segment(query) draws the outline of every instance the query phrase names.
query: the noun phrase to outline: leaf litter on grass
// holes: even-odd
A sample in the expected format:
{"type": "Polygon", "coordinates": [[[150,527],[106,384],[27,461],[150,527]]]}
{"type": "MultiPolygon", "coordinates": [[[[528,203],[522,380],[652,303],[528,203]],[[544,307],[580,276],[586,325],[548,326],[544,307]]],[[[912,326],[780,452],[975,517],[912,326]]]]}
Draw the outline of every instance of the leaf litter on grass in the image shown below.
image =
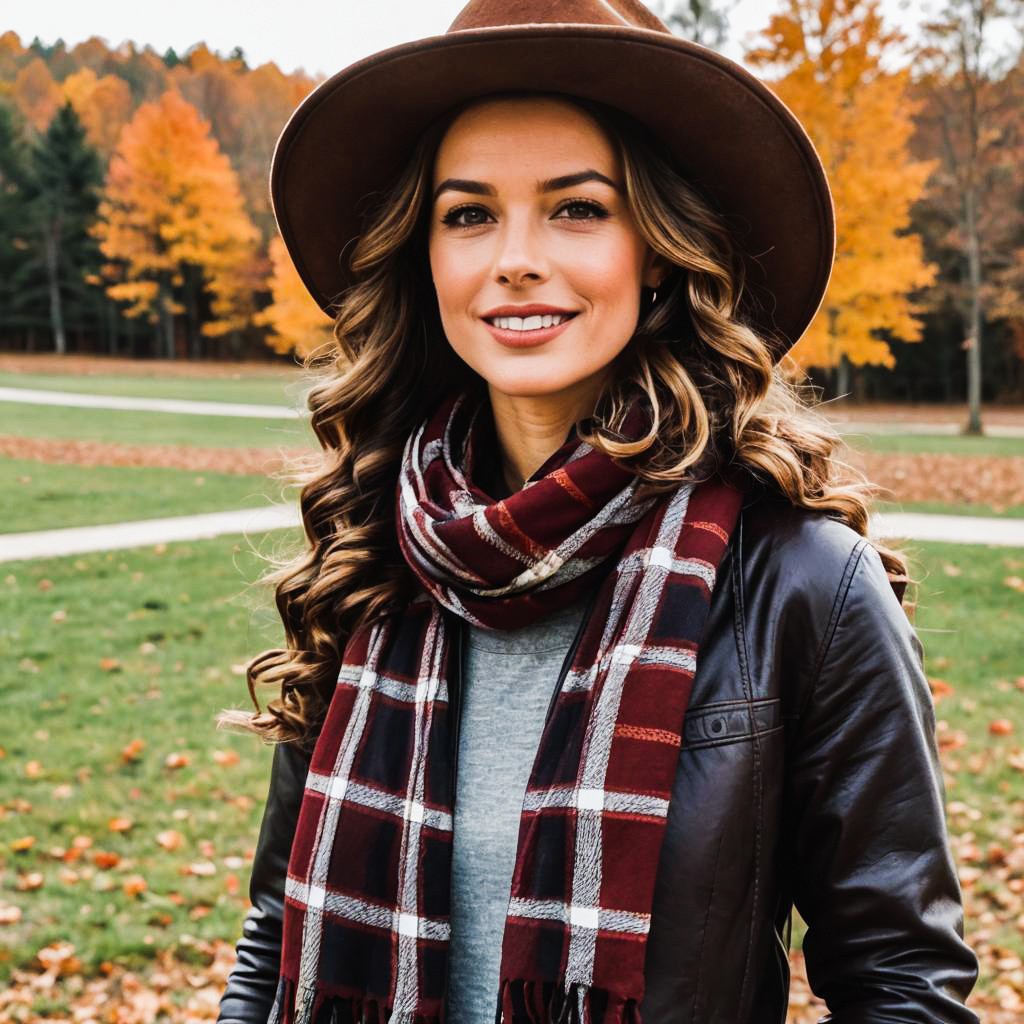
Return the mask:
{"type": "MultiPolygon", "coordinates": [[[[55,600],[70,612],[61,628],[98,634],[102,619],[108,623],[102,649],[26,647],[46,673],[78,679],[89,700],[67,699],[66,682],[29,706],[33,729],[44,728],[55,751],[78,743],[76,758],[34,755],[21,743],[2,752],[14,766],[36,765],[22,776],[35,787],[0,809],[0,833],[7,881],[0,899],[0,933],[18,953],[0,1009],[11,1021],[215,1021],[246,905],[245,886],[267,783],[267,760],[254,758],[255,747],[209,730],[211,710],[230,703],[244,707],[244,678],[232,669],[265,645],[225,614],[224,594],[240,589],[240,581],[208,578],[231,560],[232,544],[220,541],[168,546],[164,553],[13,566],[23,615],[32,622],[46,621],[55,600]],[[143,668],[155,660],[167,677],[155,703],[144,697],[152,685],[143,668]],[[76,819],[55,793],[61,784],[75,789],[76,819]],[[192,609],[198,609],[211,628],[189,638],[192,609]],[[101,715],[85,718],[88,743],[82,745],[82,715],[106,696],[101,715]],[[180,577],[189,578],[190,604],[180,603],[180,577]],[[103,671],[101,657],[119,659],[121,672],[103,671]],[[111,937],[105,947],[94,940],[100,921],[111,937]],[[92,576],[97,585],[76,592],[73,581],[92,576]],[[40,915],[57,915],[55,927],[40,927],[40,915]],[[113,598],[125,601],[109,626],[113,598]],[[160,710],[154,718],[142,714],[147,704],[160,710]],[[124,613],[143,608],[141,619],[124,613]]],[[[936,712],[952,842],[963,888],[969,941],[980,955],[984,975],[971,1003],[989,1024],[1017,1023],[1024,1012],[1024,759],[1024,663],[1018,646],[1020,593],[1002,585],[1003,578],[1024,568],[1024,552],[923,543],[915,553],[925,568],[917,617],[936,712]]],[[[798,949],[792,954],[791,1024],[810,1024],[825,1012],[809,989],[798,949]]]]}

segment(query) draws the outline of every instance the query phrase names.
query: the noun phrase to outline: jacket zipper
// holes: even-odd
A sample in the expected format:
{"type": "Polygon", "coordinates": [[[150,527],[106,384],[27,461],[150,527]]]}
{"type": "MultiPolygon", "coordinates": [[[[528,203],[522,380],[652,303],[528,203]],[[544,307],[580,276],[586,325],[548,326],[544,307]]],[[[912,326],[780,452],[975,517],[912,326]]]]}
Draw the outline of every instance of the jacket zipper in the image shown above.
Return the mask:
{"type": "MultiPolygon", "coordinates": [[[[454,628],[456,635],[454,644],[456,663],[449,674],[449,714],[454,716],[452,732],[453,741],[452,764],[450,782],[452,806],[454,810],[455,800],[462,712],[463,666],[465,622],[460,616],[449,615],[449,627],[454,628]]],[[[541,733],[542,737],[547,727],[564,680],[574,659],[585,628],[590,618],[599,588],[595,586],[592,590],[571,644],[563,660],[549,703],[541,733]]]]}

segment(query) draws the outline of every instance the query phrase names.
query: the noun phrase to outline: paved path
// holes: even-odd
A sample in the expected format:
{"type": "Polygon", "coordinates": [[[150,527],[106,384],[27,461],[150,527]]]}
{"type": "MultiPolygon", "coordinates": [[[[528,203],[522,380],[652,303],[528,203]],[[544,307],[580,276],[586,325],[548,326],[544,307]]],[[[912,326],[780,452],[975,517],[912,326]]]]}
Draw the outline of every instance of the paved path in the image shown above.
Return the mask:
{"type": "Polygon", "coordinates": [[[297,506],[272,505],[258,508],[85,527],[79,527],[0,535],[0,562],[52,557],[146,546],[164,542],[199,540],[229,534],[261,534],[269,530],[297,526],[300,521],[297,506]]]}
{"type": "MultiPolygon", "coordinates": [[[[273,505],[259,508],[95,526],[0,535],[0,562],[52,557],[146,546],[164,542],[204,539],[227,534],[259,534],[274,529],[298,527],[300,520],[297,506],[273,505]]],[[[873,517],[871,536],[914,541],[942,541],[967,544],[984,544],[1024,548],[1024,519],[1007,519],[908,513],[873,517]]]]}
{"type": "Polygon", "coordinates": [[[28,404],[161,412],[213,416],[226,416],[271,419],[297,419],[309,414],[305,411],[285,406],[133,397],[85,394],[14,387],[0,387],[0,401],[28,404]]]}
{"type": "Polygon", "coordinates": [[[870,536],[915,541],[939,541],[968,544],[982,544],[1024,548],[1024,518],[979,517],[937,514],[909,513],[885,513],[872,516],[870,536]]]}

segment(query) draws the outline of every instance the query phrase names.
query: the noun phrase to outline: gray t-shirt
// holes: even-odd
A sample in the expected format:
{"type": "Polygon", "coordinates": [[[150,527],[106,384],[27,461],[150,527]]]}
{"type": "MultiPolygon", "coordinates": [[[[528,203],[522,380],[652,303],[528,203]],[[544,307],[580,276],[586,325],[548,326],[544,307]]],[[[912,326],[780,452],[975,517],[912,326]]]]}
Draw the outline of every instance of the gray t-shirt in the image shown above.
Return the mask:
{"type": "Polygon", "coordinates": [[[447,1018],[454,1024],[492,1024],[496,1012],[502,939],[517,844],[523,798],[558,675],[586,608],[585,598],[540,622],[517,630],[493,631],[467,626],[462,683],[461,719],[454,816],[451,925],[447,1018]]]}

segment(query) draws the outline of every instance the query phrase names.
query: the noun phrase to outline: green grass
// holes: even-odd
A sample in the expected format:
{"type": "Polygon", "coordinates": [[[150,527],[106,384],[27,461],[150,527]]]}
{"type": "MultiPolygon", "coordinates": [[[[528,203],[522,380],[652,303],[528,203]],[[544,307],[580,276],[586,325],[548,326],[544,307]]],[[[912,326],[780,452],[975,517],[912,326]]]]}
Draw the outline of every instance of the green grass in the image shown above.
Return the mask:
{"type": "Polygon", "coordinates": [[[302,400],[303,387],[299,371],[269,371],[266,377],[214,378],[201,378],[148,375],[146,362],[139,363],[139,376],[113,375],[80,376],[45,374],[0,373],[0,387],[14,387],[106,395],[280,405],[290,407],[304,407],[302,400]]]}
{"type": "Polygon", "coordinates": [[[894,453],[946,453],[959,455],[1006,456],[1024,456],[1024,438],[951,435],[933,435],[903,434],[895,432],[883,434],[844,433],[844,439],[853,449],[867,452],[894,453]]]}
{"type": "MultiPolygon", "coordinates": [[[[242,541],[224,538],[203,542],[55,560],[8,564],[0,569],[5,608],[0,628],[7,684],[0,691],[0,716],[4,722],[0,778],[6,812],[0,819],[0,902],[22,907],[21,922],[5,926],[0,951],[0,984],[14,965],[29,965],[37,949],[56,940],[72,941],[88,972],[107,959],[138,966],[158,948],[174,948],[185,933],[204,938],[240,935],[250,863],[267,786],[270,750],[257,740],[214,730],[213,717],[223,707],[251,708],[244,680],[232,668],[266,647],[281,643],[281,631],[266,592],[245,587],[261,573],[263,564],[242,541]],[[185,842],[176,853],[163,849],[155,837],[165,829],[180,832],[185,842]],[[80,859],[67,864],[61,857],[79,835],[93,840],[80,859]],[[135,896],[121,890],[125,877],[137,874],[146,878],[148,890],[135,896]],[[17,880],[35,871],[44,875],[41,888],[18,892],[17,880]],[[121,863],[105,870],[92,861],[96,852],[119,854],[121,863]],[[134,739],[144,743],[136,761],[125,760],[120,751],[134,739]],[[209,876],[182,874],[187,865],[202,862],[215,866],[209,876]],[[134,822],[128,833],[110,830],[109,821],[121,816],[134,822]],[[190,759],[185,767],[166,768],[165,759],[174,752],[190,759]],[[218,764],[214,750],[238,754],[237,764],[218,764]],[[11,844],[31,835],[32,848],[14,853],[11,844]]],[[[275,532],[262,541],[268,551],[298,542],[292,532],[275,532]]]]}
{"type": "Polygon", "coordinates": [[[142,444],[182,444],[203,447],[246,447],[276,449],[280,447],[313,447],[316,443],[307,420],[264,419],[119,410],[91,409],[0,402],[0,435],[142,444]]]}
{"type": "Polygon", "coordinates": [[[963,504],[936,502],[885,502],[879,501],[877,505],[878,511],[892,513],[915,513],[1007,518],[1024,518],[1024,505],[1001,506],[997,508],[986,504],[963,504]]]}
{"type": "MultiPolygon", "coordinates": [[[[106,959],[139,969],[156,949],[187,948],[183,935],[234,940],[240,935],[249,867],[266,793],[270,751],[254,740],[213,730],[212,719],[220,707],[250,707],[243,678],[230,668],[282,639],[269,593],[245,587],[261,570],[261,561],[234,538],[211,541],[40,562],[14,563],[0,568],[0,584],[8,611],[0,622],[0,645],[10,683],[0,689],[0,718],[4,723],[0,777],[7,813],[0,817],[0,902],[22,908],[21,922],[4,926],[0,985],[13,965],[29,965],[39,947],[60,939],[72,942],[88,974],[106,959]],[[80,861],[68,864],[57,858],[80,835],[94,842],[80,861]],[[182,833],[185,845],[175,853],[156,844],[155,835],[169,828],[182,833]],[[126,896],[121,883],[132,873],[146,877],[147,892],[126,896]],[[118,853],[123,861],[109,870],[91,864],[95,851],[118,853]],[[120,750],[135,738],[145,742],[137,762],[125,762],[120,750]],[[183,875],[183,866],[199,862],[214,864],[210,876],[183,875]],[[41,872],[42,887],[19,892],[18,878],[41,872]],[[188,754],[190,764],[173,770],[163,764],[170,753],[188,754]],[[109,820],[130,817],[134,826],[124,834],[110,831],[109,820]],[[237,752],[238,764],[217,764],[213,750],[237,752]],[[13,853],[11,843],[31,835],[32,848],[13,853]],[[38,775],[25,773],[30,761],[39,761],[38,775]]],[[[1024,551],[927,543],[913,548],[913,573],[923,578],[916,621],[929,675],[948,681],[954,691],[936,705],[943,735],[962,735],[963,747],[945,755],[951,828],[957,833],[973,832],[982,851],[995,841],[1012,850],[1024,777],[1009,761],[1024,728],[1024,693],[1015,683],[1024,672],[1020,635],[1022,593],[1004,581],[1024,575],[1024,551]],[[987,725],[996,718],[1010,718],[1017,730],[1009,737],[992,736],[987,725]]],[[[974,907],[993,910],[992,943],[1020,954],[1024,943],[1013,913],[1000,908],[997,878],[986,873],[974,884],[974,907]]],[[[267,549],[299,544],[291,531],[271,534],[267,549]]]]}
{"type": "Polygon", "coordinates": [[[44,464],[39,461],[0,459],[0,519],[5,533],[83,526],[262,506],[272,501],[290,500],[278,482],[264,476],[235,475],[159,468],[95,467],[44,464]]]}

